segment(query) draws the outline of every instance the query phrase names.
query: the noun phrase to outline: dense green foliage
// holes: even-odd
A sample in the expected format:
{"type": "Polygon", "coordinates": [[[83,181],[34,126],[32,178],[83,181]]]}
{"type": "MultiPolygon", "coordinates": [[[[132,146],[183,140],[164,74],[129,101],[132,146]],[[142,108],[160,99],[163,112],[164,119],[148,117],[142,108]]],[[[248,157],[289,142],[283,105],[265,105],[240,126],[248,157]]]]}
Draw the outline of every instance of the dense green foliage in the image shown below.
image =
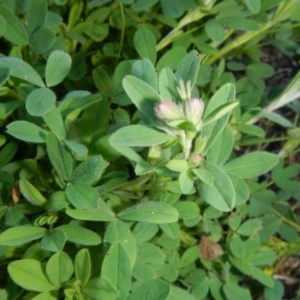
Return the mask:
{"type": "Polygon", "coordinates": [[[284,293],[284,286],[277,276],[284,259],[300,251],[299,188],[299,149],[300,139],[299,114],[300,74],[292,71],[288,83],[269,84],[278,70],[266,57],[270,48],[290,58],[300,54],[300,2],[296,0],[118,0],[0,0],[0,126],[0,299],[33,299],[37,300],[70,299],[141,300],[256,299],[260,296],[267,300],[281,300],[284,293]]]}

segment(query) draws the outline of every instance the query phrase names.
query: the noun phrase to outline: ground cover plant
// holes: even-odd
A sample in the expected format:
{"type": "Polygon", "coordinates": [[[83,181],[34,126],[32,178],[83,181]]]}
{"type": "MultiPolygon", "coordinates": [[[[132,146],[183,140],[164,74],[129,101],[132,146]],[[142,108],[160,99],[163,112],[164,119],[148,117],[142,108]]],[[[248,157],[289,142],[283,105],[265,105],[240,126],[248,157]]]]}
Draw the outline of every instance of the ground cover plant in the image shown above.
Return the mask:
{"type": "Polygon", "coordinates": [[[300,295],[297,285],[299,279],[297,255],[300,249],[299,200],[300,86],[299,59],[300,3],[296,0],[150,0],[85,0],[0,0],[0,126],[0,299],[131,299],[191,300],[196,299],[297,299],[300,295]]]}

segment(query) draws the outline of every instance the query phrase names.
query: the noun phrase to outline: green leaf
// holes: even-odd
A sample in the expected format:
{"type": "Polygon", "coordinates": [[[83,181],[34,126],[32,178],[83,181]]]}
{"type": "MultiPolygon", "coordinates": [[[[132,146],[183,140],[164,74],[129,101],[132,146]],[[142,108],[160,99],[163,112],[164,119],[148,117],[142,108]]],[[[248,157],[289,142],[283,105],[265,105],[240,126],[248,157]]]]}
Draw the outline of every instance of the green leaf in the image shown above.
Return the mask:
{"type": "Polygon", "coordinates": [[[279,161],[278,156],[274,154],[268,152],[260,151],[256,151],[244,155],[235,159],[234,159],[229,162],[224,166],[224,170],[228,173],[233,174],[241,178],[252,178],[257,177],[271,170],[279,161]]]}
{"type": "MultiPolygon", "coordinates": [[[[222,86],[213,96],[210,100],[205,110],[204,119],[214,111],[221,106],[225,104],[234,100],[235,98],[235,88],[233,84],[229,83],[222,86]]],[[[216,121],[213,122],[207,125],[203,126],[202,132],[202,136],[207,138],[207,140],[204,152],[201,154],[206,154],[212,146],[217,138],[222,132],[228,122],[229,117],[229,113],[228,113],[216,121]]]]}
{"type": "Polygon", "coordinates": [[[174,70],[177,66],[179,61],[186,55],[186,51],[184,47],[173,47],[164,53],[157,63],[156,65],[156,69],[163,72],[165,70],[169,68],[169,70],[174,70]]]}
{"type": "Polygon", "coordinates": [[[107,68],[106,68],[102,65],[100,65],[92,71],[92,77],[95,84],[98,90],[101,91],[102,94],[110,96],[111,95],[114,93],[113,90],[113,85],[112,80],[110,74],[108,74],[107,68]]]}
{"type": "Polygon", "coordinates": [[[46,265],[46,273],[49,280],[54,286],[58,288],[64,283],[68,281],[71,277],[73,273],[73,265],[72,261],[69,256],[65,253],[61,251],[59,251],[50,257],[46,265]]]}
{"type": "Polygon", "coordinates": [[[187,291],[183,289],[176,286],[170,286],[170,292],[166,300],[183,300],[181,299],[188,300],[196,300],[196,298],[187,291]]]}
{"type": "Polygon", "coordinates": [[[82,245],[90,246],[91,245],[97,245],[101,243],[101,239],[99,235],[92,231],[81,226],[74,224],[65,224],[55,228],[64,232],[66,236],[66,239],[71,242],[82,245]]]}
{"type": "Polygon", "coordinates": [[[194,202],[190,201],[181,201],[177,203],[176,203],[175,207],[178,211],[179,212],[179,216],[183,221],[185,225],[186,226],[190,227],[195,225],[199,222],[200,218],[199,213],[200,213],[198,205],[194,202]]]}
{"type": "Polygon", "coordinates": [[[131,284],[131,270],[130,261],[122,244],[118,243],[111,244],[111,246],[105,256],[102,264],[101,273],[101,278],[106,280],[112,284],[119,292],[119,299],[127,299],[127,298],[131,284]]]}
{"type": "Polygon", "coordinates": [[[103,222],[107,221],[111,221],[115,219],[115,215],[114,213],[106,203],[100,201],[97,209],[68,209],[66,210],[66,214],[73,218],[78,220],[97,221],[103,221],[103,222]]]}
{"type": "Polygon", "coordinates": [[[43,54],[49,51],[55,44],[57,40],[55,31],[50,28],[46,27],[42,27],[38,29],[31,35],[30,40],[30,45],[33,51],[37,54],[43,54]]]}
{"type": "Polygon", "coordinates": [[[9,68],[11,72],[11,76],[16,77],[37,86],[41,87],[45,87],[44,83],[42,79],[38,73],[26,62],[18,58],[14,57],[0,57],[0,67],[5,67],[9,68]]]}
{"type": "Polygon", "coordinates": [[[0,36],[2,37],[6,30],[6,24],[7,26],[6,21],[6,20],[1,14],[0,17],[0,36]]]}
{"type": "Polygon", "coordinates": [[[263,138],[265,137],[265,131],[260,127],[256,125],[242,124],[241,124],[239,129],[241,133],[248,135],[252,136],[251,135],[256,137],[263,138]]]}
{"type": "Polygon", "coordinates": [[[236,204],[239,205],[245,204],[245,202],[249,199],[250,195],[250,192],[248,186],[245,181],[239,177],[232,174],[229,174],[229,176],[232,182],[234,187],[235,193],[236,204]]]}
{"type": "Polygon", "coordinates": [[[137,245],[136,240],[134,236],[125,222],[119,220],[115,220],[110,222],[106,229],[105,234],[103,240],[106,243],[108,243],[112,244],[117,242],[118,243],[122,244],[125,250],[130,261],[130,262],[132,269],[136,261],[137,255],[137,245]]]}
{"type": "Polygon", "coordinates": [[[264,285],[268,287],[273,287],[275,282],[273,278],[267,275],[260,269],[255,267],[246,261],[241,259],[230,257],[230,262],[239,270],[243,273],[247,275],[252,277],[264,285]]]}
{"type": "Polygon", "coordinates": [[[158,90],[157,76],[155,68],[150,60],[146,58],[142,58],[144,59],[135,62],[132,68],[131,75],[132,75],[142,80],[150,86],[156,91],[158,90]]]}
{"type": "Polygon", "coordinates": [[[30,122],[26,121],[15,121],[7,125],[7,132],[14,137],[27,142],[36,143],[45,143],[47,132],[40,127],[30,122]]]}
{"type": "Polygon", "coordinates": [[[110,140],[111,145],[116,148],[120,147],[147,147],[155,145],[161,144],[169,140],[171,136],[146,126],[142,125],[129,125],[121,128],[111,135],[110,140]]]}
{"type": "Polygon", "coordinates": [[[260,113],[260,116],[264,117],[273,122],[287,128],[291,128],[294,127],[294,124],[289,120],[281,115],[281,114],[273,112],[268,111],[263,109],[260,113]]]}
{"type": "Polygon", "coordinates": [[[169,68],[165,68],[160,72],[159,77],[159,90],[160,96],[164,99],[174,99],[178,96],[176,79],[174,74],[169,68]]]}
{"type": "Polygon", "coordinates": [[[260,12],[261,6],[261,0],[243,0],[246,6],[250,12],[254,14],[258,14],[260,12]]]}
{"type": "Polygon", "coordinates": [[[273,265],[276,260],[278,260],[278,256],[275,252],[275,251],[269,248],[265,247],[261,247],[259,251],[258,252],[254,252],[253,250],[252,255],[250,251],[250,258],[248,254],[248,258],[249,260],[253,265],[257,266],[260,266],[264,267],[265,266],[269,266],[273,265]]]}
{"type": "MultiPolygon", "coordinates": [[[[75,110],[82,111],[92,107],[100,102],[104,104],[104,106],[100,106],[100,107],[99,111],[103,110],[105,112],[102,116],[104,119],[106,114],[109,112],[109,108],[108,103],[100,94],[90,94],[89,92],[85,91],[73,91],[66,95],[65,99],[59,103],[59,108],[63,116],[71,115],[75,110]]],[[[99,120],[95,117],[95,121],[99,121],[101,125],[102,124],[99,120]]],[[[90,114],[90,118],[94,115],[90,114]]],[[[94,114],[95,112],[94,107],[93,110],[94,114]]],[[[102,122],[102,117],[101,120],[102,122]]]]}
{"type": "Polygon", "coordinates": [[[248,220],[247,220],[238,228],[237,233],[243,236],[249,236],[258,234],[258,233],[262,228],[262,220],[260,219],[250,219],[248,220]]]}
{"type": "MultiPolygon", "coordinates": [[[[283,160],[280,160],[279,164],[272,170],[272,178],[275,183],[280,189],[288,191],[298,191],[299,189],[299,183],[297,179],[297,177],[300,172],[300,164],[291,164],[287,166],[284,166],[284,164],[283,160]]],[[[0,162],[1,160],[1,151],[0,153],[0,162]]],[[[1,162],[0,165],[1,167],[1,162]]]]}
{"type": "Polygon", "coordinates": [[[66,240],[66,236],[63,231],[55,229],[46,234],[42,239],[41,242],[41,248],[45,250],[54,252],[61,251],[63,248],[65,244],[66,240]]]}
{"type": "Polygon", "coordinates": [[[66,189],[66,195],[68,200],[75,208],[82,209],[92,209],[97,208],[100,195],[96,189],[87,184],[78,182],[76,183],[69,183],[66,189]]]}
{"type": "MultiPolygon", "coordinates": [[[[0,118],[1,122],[4,120],[16,110],[20,105],[20,101],[16,100],[10,100],[12,101],[4,102],[0,103],[0,118]]],[[[0,142],[2,146],[4,140],[4,136],[1,136],[1,139],[0,142]]]]}
{"type": "Polygon", "coordinates": [[[250,77],[252,76],[257,77],[255,76],[262,78],[268,78],[274,75],[274,70],[272,66],[268,64],[262,63],[253,63],[246,67],[246,74],[250,77]]]}
{"type": "Polygon", "coordinates": [[[19,46],[22,46],[28,44],[28,35],[25,27],[23,24],[16,16],[12,11],[3,5],[0,5],[0,15],[4,18],[6,22],[6,26],[3,35],[7,40],[19,46]]]}
{"type": "Polygon", "coordinates": [[[205,183],[210,186],[213,186],[213,182],[214,180],[211,174],[205,168],[203,164],[196,168],[192,169],[192,171],[199,179],[205,183]]]}
{"type": "Polygon", "coordinates": [[[205,30],[208,36],[214,41],[219,42],[223,39],[225,35],[225,31],[222,25],[217,22],[213,19],[210,19],[209,21],[205,23],[205,30]]]}
{"type": "Polygon", "coordinates": [[[98,181],[106,168],[107,168],[108,164],[107,162],[103,160],[102,156],[98,155],[95,155],[84,161],[79,164],[75,169],[71,176],[70,181],[73,183],[81,183],[92,184],[98,181]]]}
{"type": "Polygon", "coordinates": [[[71,176],[73,168],[73,163],[72,158],[70,154],[65,148],[57,139],[54,134],[49,134],[47,135],[46,142],[47,153],[52,164],[59,176],[64,180],[68,180],[71,176]]]}
{"type": "Polygon", "coordinates": [[[226,126],[220,135],[216,138],[214,143],[214,147],[211,148],[207,154],[207,157],[208,161],[218,166],[221,166],[227,161],[231,154],[234,144],[234,139],[232,130],[230,126],[226,126]]]}
{"type": "Polygon", "coordinates": [[[58,108],[56,107],[52,107],[47,113],[42,116],[43,119],[49,128],[57,137],[57,138],[61,140],[65,138],[67,133],[66,134],[66,130],[62,116],[58,108]]]}
{"type": "Polygon", "coordinates": [[[178,180],[180,188],[182,194],[189,194],[193,191],[194,183],[193,177],[191,171],[189,170],[187,170],[180,173],[179,176],[178,180]]]}
{"type": "Polygon", "coordinates": [[[277,280],[276,279],[274,287],[270,288],[265,288],[264,293],[264,299],[267,300],[281,300],[284,298],[285,288],[284,284],[281,281],[277,280]]]}
{"type": "Polygon", "coordinates": [[[65,140],[65,143],[66,145],[72,153],[75,159],[80,161],[86,159],[88,155],[88,148],[84,145],[80,143],[74,142],[76,141],[71,141],[65,140]]]}
{"type": "Polygon", "coordinates": [[[180,172],[187,171],[189,168],[188,162],[186,160],[182,159],[170,159],[165,166],[169,169],[176,172],[180,172]]]}
{"type": "Polygon", "coordinates": [[[91,279],[87,285],[84,289],[84,293],[86,297],[86,299],[95,300],[104,300],[102,299],[109,300],[114,300],[118,299],[118,293],[117,289],[107,280],[98,277],[91,279]]]}
{"type": "MultiPolygon", "coordinates": [[[[138,0],[134,3],[131,5],[132,9],[136,11],[144,11],[150,8],[159,1],[157,0],[138,0]]],[[[122,0],[123,3],[129,4],[133,2],[132,0],[122,0]]]]}
{"type": "Polygon", "coordinates": [[[18,246],[34,240],[39,239],[45,235],[47,231],[45,228],[40,227],[36,227],[28,225],[25,225],[21,226],[17,226],[10,228],[6,230],[0,234],[0,245],[7,246],[18,246]]]}
{"type": "Polygon", "coordinates": [[[192,87],[193,86],[196,80],[199,71],[200,65],[200,59],[199,55],[197,51],[193,50],[183,58],[178,67],[175,73],[176,78],[179,80],[183,80],[185,83],[190,82],[192,87]]]}
{"type": "Polygon", "coordinates": [[[154,107],[158,102],[163,101],[162,100],[158,93],[150,86],[140,79],[130,75],[127,75],[123,81],[123,86],[125,91],[131,100],[141,113],[143,117],[147,122],[151,124],[156,122],[156,117],[154,113],[154,107]]]}
{"type": "Polygon", "coordinates": [[[21,260],[17,260],[12,262],[8,265],[8,272],[10,276],[16,284],[27,290],[35,291],[40,292],[45,292],[53,290],[55,288],[48,280],[43,270],[40,262],[36,260],[32,259],[25,259],[21,260]]]}
{"type": "MultiPolygon", "coordinates": [[[[195,297],[197,299],[206,299],[209,291],[209,277],[204,275],[204,273],[200,278],[199,274],[197,277],[197,273],[194,275],[197,279],[198,276],[198,278],[197,282],[194,282],[192,287],[191,292],[195,297]]],[[[196,271],[197,272],[197,268],[196,271]]]]}
{"type": "Polygon", "coordinates": [[[140,221],[152,223],[161,224],[172,223],[177,221],[179,216],[178,212],[175,208],[168,204],[163,202],[148,201],[143,203],[137,204],[126,209],[119,213],[118,216],[121,219],[131,221],[140,221]]]}
{"type": "Polygon", "coordinates": [[[237,299],[250,300],[252,299],[251,295],[247,289],[243,288],[238,285],[234,283],[229,282],[224,284],[223,287],[224,294],[225,294],[227,299],[237,299]]]}
{"type": "Polygon", "coordinates": [[[142,27],[138,29],[134,35],[134,45],[136,50],[142,59],[143,58],[147,58],[154,64],[156,60],[156,42],[154,34],[150,30],[145,27],[142,27]]]}
{"type": "Polygon", "coordinates": [[[180,17],[183,13],[185,4],[180,0],[161,0],[161,8],[163,12],[164,15],[172,18],[176,18],[180,17]]]}
{"type": "Polygon", "coordinates": [[[29,1],[27,20],[27,24],[28,32],[32,33],[37,29],[43,26],[45,23],[47,16],[47,0],[33,0],[29,1]]]}
{"type": "Polygon", "coordinates": [[[8,142],[0,151],[0,169],[6,165],[8,163],[9,163],[14,156],[18,148],[18,147],[17,143],[13,142],[8,142]]]}
{"type": "Polygon", "coordinates": [[[28,181],[24,179],[20,179],[19,186],[22,194],[26,199],[28,201],[32,204],[34,205],[41,206],[46,203],[46,199],[45,198],[36,187],[35,187],[28,181]]]}
{"type": "Polygon", "coordinates": [[[55,300],[57,299],[57,295],[55,293],[49,292],[44,292],[39,294],[33,298],[31,299],[34,300],[55,300]]]}
{"type": "Polygon", "coordinates": [[[56,97],[54,93],[50,89],[44,88],[37,88],[39,89],[35,89],[27,96],[26,101],[26,109],[29,114],[33,116],[42,116],[44,115],[52,109],[55,105],[56,101],[56,97]]]}
{"type": "MultiPolygon", "coordinates": [[[[0,86],[4,84],[9,78],[11,74],[11,71],[9,67],[1,66],[0,69],[0,86]]],[[[1,27],[1,23],[0,25],[1,27]]]]}
{"type": "Polygon", "coordinates": [[[63,80],[68,74],[71,68],[72,60],[69,54],[63,51],[59,50],[56,50],[52,52],[48,58],[46,65],[45,73],[45,77],[46,83],[48,87],[57,85],[58,84],[63,81],[63,80]]]}
{"type": "Polygon", "coordinates": [[[148,223],[142,222],[138,222],[135,226],[133,230],[133,233],[137,242],[143,242],[148,241],[154,237],[158,231],[159,229],[157,224],[148,223]]]}
{"type": "Polygon", "coordinates": [[[247,31],[256,31],[261,29],[262,24],[256,21],[251,19],[243,18],[243,22],[241,22],[241,20],[239,16],[234,16],[236,17],[227,17],[219,19],[218,21],[224,26],[238,30],[247,31]]]}
{"type": "Polygon", "coordinates": [[[153,300],[165,300],[170,292],[170,287],[168,283],[164,281],[157,279],[151,279],[149,280],[144,282],[135,289],[134,289],[132,293],[129,297],[128,300],[138,300],[142,299],[153,300]]]}
{"type": "Polygon", "coordinates": [[[204,126],[209,124],[220,119],[222,117],[233,110],[239,103],[239,101],[235,101],[233,102],[229,102],[224,104],[220,106],[204,118],[203,125],[204,126]]]}
{"type": "Polygon", "coordinates": [[[206,169],[210,172],[212,176],[214,181],[214,185],[212,187],[204,182],[202,184],[202,191],[205,201],[211,205],[215,208],[222,211],[229,211],[234,208],[235,204],[235,194],[234,187],[231,180],[227,174],[221,169],[214,165],[207,162],[205,164],[206,169]]]}
{"type": "Polygon", "coordinates": [[[240,258],[242,259],[246,257],[246,245],[242,240],[239,235],[233,235],[231,239],[230,240],[229,245],[231,252],[236,258],[240,258]]]}
{"type": "Polygon", "coordinates": [[[82,287],[86,286],[90,278],[91,274],[91,258],[88,249],[82,249],[76,254],[74,266],[75,264],[75,273],[77,280],[79,280],[81,284],[82,287]]]}
{"type": "Polygon", "coordinates": [[[199,257],[199,247],[200,246],[197,245],[193,246],[184,251],[180,259],[179,267],[182,268],[188,267],[188,266],[196,261],[199,257]]]}

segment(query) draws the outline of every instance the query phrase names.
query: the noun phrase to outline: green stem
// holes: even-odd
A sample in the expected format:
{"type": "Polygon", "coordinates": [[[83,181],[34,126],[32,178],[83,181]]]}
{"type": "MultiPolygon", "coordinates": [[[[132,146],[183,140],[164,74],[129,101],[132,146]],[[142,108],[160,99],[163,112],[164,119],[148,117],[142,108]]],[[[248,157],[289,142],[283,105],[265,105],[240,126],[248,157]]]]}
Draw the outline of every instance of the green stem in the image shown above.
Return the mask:
{"type": "Polygon", "coordinates": [[[238,145],[242,147],[244,146],[248,146],[266,143],[270,143],[284,141],[290,140],[294,139],[294,137],[290,137],[287,136],[283,137],[274,138],[266,139],[255,139],[248,141],[243,142],[238,145]]]}
{"type": "Polygon", "coordinates": [[[121,1],[119,7],[120,5],[121,19],[122,26],[121,33],[120,42],[117,56],[118,58],[118,60],[121,56],[121,53],[123,48],[125,33],[125,17],[123,3],[122,5],[121,1]]]}
{"type": "Polygon", "coordinates": [[[207,64],[211,64],[225,55],[231,51],[245,44],[253,39],[258,37],[261,35],[265,34],[265,33],[268,29],[272,27],[273,23],[269,22],[258,31],[255,31],[247,32],[242,35],[238,37],[230,43],[221,49],[214,55],[210,57],[207,57],[203,59],[203,63],[207,64]]]}
{"type": "Polygon", "coordinates": [[[285,223],[296,229],[299,233],[300,231],[300,225],[299,225],[296,223],[286,218],[279,213],[280,212],[274,211],[275,214],[285,223]]]}
{"type": "MultiPolygon", "coordinates": [[[[193,10],[188,12],[179,22],[177,26],[158,43],[156,47],[156,51],[159,51],[167,46],[180,36],[183,34],[185,34],[182,30],[182,28],[189,24],[200,20],[209,14],[209,13],[205,11],[202,7],[197,7],[197,8],[193,10]]],[[[212,8],[215,2],[215,0],[210,0],[212,1],[207,1],[210,3],[207,3],[205,9],[208,11],[212,8]]]]}

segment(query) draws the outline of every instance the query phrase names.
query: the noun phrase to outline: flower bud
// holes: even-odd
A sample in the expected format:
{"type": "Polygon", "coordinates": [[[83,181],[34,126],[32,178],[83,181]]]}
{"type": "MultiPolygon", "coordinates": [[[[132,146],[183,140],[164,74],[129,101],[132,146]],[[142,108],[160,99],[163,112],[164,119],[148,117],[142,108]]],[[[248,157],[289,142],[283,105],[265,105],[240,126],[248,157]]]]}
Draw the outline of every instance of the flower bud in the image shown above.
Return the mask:
{"type": "Polygon", "coordinates": [[[207,140],[206,138],[202,137],[200,139],[200,137],[196,139],[195,146],[195,151],[197,154],[201,154],[204,150],[206,146],[207,140]]]}
{"type": "Polygon", "coordinates": [[[202,117],[204,109],[204,104],[202,100],[201,99],[193,98],[192,98],[185,103],[185,115],[187,120],[192,123],[197,131],[200,130],[202,123],[202,117]]]}
{"type": "Polygon", "coordinates": [[[203,162],[204,158],[200,155],[196,153],[192,153],[189,157],[189,162],[191,167],[197,167],[203,162]]]}
{"type": "Polygon", "coordinates": [[[163,121],[171,121],[178,120],[183,118],[183,115],[181,107],[174,102],[169,100],[165,100],[167,101],[163,101],[157,104],[155,108],[155,113],[159,119],[160,119],[163,121]]]}
{"type": "Polygon", "coordinates": [[[149,148],[148,157],[151,159],[156,159],[160,158],[162,150],[161,147],[161,145],[153,145],[153,146],[149,148]]]}

